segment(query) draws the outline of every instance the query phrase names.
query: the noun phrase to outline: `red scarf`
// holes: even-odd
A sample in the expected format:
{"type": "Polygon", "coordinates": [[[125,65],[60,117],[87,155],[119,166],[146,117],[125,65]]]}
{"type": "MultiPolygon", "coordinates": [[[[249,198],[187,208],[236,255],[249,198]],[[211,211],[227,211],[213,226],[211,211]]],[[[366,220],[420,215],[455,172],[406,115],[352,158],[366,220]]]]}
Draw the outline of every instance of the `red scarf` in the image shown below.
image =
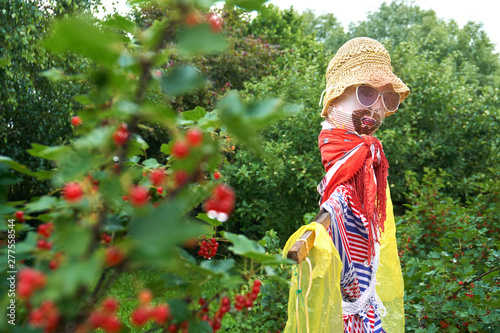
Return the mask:
{"type": "Polygon", "coordinates": [[[333,166],[335,171],[329,180],[328,173],[317,188],[323,193],[321,204],[326,201],[340,184],[350,184],[353,190],[352,197],[356,206],[360,207],[369,224],[369,244],[368,263],[374,253],[374,241],[378,241],[378,234],[374,235],[372,229],[384,231],[384,223],[386,219],[386,189],[389,164],[384,154],[381,142],[376,137],[365,135],[361,136],[356,133],[347,131],[343,129],[321,130],[318,140],[323,164],[327,173],[333,166]]]}

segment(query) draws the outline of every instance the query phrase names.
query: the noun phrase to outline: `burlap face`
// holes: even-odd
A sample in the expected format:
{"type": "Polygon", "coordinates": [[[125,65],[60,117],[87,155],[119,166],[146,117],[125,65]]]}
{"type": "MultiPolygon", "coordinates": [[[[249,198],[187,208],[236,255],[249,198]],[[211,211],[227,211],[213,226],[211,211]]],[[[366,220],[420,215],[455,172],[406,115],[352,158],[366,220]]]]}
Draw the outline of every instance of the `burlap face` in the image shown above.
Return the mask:
{"type": "Polygon", "coordinates": [[[383,122],[385,117],[386,111],[380,97],[374,105],[370,107],[366,107],[360,104],[356,97],[356,88],[351,86],[346,89],[343,94],[334,100],[330,105],[328,109],[328,118],[327,120],[333,127],[347,130],[357,132],[358,134],[373,135],[383,122]]]}

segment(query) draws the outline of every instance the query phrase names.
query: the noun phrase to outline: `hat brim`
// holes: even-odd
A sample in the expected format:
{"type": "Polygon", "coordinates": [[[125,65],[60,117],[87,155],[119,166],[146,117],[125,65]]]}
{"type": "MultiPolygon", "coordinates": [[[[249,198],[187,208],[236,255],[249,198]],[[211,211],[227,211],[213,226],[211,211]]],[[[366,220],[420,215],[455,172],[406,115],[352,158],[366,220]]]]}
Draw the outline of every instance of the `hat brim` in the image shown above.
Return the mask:
{"type": "MultiPolygon", "coordinates": [[[[410,90],[392,71],[385,66],[373,66],[362,67],[352,68],[349,73],[337,81],[333,89],[327,89],[323,103],[323,108],[321,116],[325,118],[328,114],[328,108],[332,101],[343,94],[347,87],[365,84],[376,87],[380,87],[390,83],[394,91],[400,94],[401,102],[402,102],[408,97],[410,90]]],[[[390,116],[398,110],[392,112],[386,111],[386,117],[390,116]]]]}

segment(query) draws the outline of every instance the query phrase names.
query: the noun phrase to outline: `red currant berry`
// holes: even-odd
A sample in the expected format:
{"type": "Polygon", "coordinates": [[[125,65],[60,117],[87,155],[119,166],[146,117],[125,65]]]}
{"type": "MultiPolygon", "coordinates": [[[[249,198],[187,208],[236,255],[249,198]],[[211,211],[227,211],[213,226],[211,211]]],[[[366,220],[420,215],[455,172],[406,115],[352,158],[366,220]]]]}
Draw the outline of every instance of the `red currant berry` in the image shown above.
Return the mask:
{"type": "Polygon", "coordinates": [[[126,124],[122,124],[121,127],[114,132],[113,135],[114,144],[117,146],[121,146],[125,144],[128,140],[130,136],[130,132],[128,131],[127,126],[126,124]]]}
{"type": "Polygon", "coordinates": [[[172,333],[176,333],[178,332],[178,328],[176,324],[170,324],[167,329],[168,331],[168,332],[172,333]]]}
{"type": "Polygon", "coordinates": [[[117,317],[113,315],[114,316],[109,316],[105,317],[101,325],[102,328],[105,332],[110,333],[116,333],[121,331],[121,323],[117,317]]]}
{"type": "Polygon", "coordinates": [[[125,259],[125,255],[122,250],[119,249],[113,246],[110,247],[106,249],[105,257],[105,261],[108,266],[114,266],[120,263],[125,259]]]}
{"type": "Polygon", "coordinates": [[[150,175],[150,179],[151,183],[155,186],[157,186],[161,185],[164,181],[166,177],[165,171],[162,169],[156,169],[152,171],[150,175]]]}
{"type": "Polygon", "coordinates": [[[79,183],[73,182],[74,183],[70,183],[66,184],[63,190],[63,196],[66,201],[71,203],[75,203],[81,200],[82,199],[83,191],[79,183]]]}
{"type": "Polygon", "coordinates": [[[202,131],[196,128],[194,128],[187,131],[186,136],[187,141],[191,146],[196,147],[201,145],[203,140],[203,135],[202,131]]]}
{"type": "Polygon", "coordinates": [[[144,187],[140,186],[137,186],[133,187],[130,193],[131,204],[136,207],[141,207],[145,206],[149,199],[149,195],[148,190],[144,187]]]}
{"type": "Polygon", "coordinates": [[[15,217],[18,219],[24,219],[24,212],[22,211],[16,211],[15,213],[15,217]]]}
{"type": "Polygon", "coordinates": [[[147,289],[143,289],[145,290],[141,290],[138,296],[138,298],[141,304],[144,305],[148,305],[151,301],[153,297],[153,295],[151,291],[147,289]]]}
{"type": "Polygon", "coordinates": [[[92,311],[87,321],[90,327],[93,329],[100,327],[103,323],[106,317],[105,315],[100,312],[96,311],[92,311]]]}
{"type": "Polygon", "coordinates": [[[59,266],[59,262],[57,260],[53,259],[49,262],[49,268],[52,270],[56,270],[59,266]]]}
{"type": "Polygon", "coordinates": [[[119,304],[117,300],[114,298],[111,297],[106,299],[102,302],[102,307],[105,312],[108,313],[116,313],[116,312],[118,309],[119,304]]]}
{"type": "Polygon", "coordinates": [[[162,325],[165,323],[170,315],[170,309],[168,305],[164,304],[163,305],[159,305],[154,308],[151,315],[157,324],[162,325]]]}
{"type": "Polygon", "coordinates": [[[73,116],[71,119],[71,121],[72,125],[76,127],[82,124],[82,121],[80,117],[78,116],[73,116]]]}
{"type": "Polygon", "coordinates": [[[254,294],[258,294],[260,291],[260,286],[255,285],[252,287],[252,291],[254,294]]]}
{"type": "Polygon", "coordinates": [[[172,152],[175,157],[179,159],[182,159],[188,156],[190,151],[189,147],[185,142],[181,141],[176,141],[178,142],[175,142],[172,148],[172,152]]]}
{"type": "Polygon", "coordinates": [[[161,195],[163,192],[163,187],[158,187],[157,189],[157,193],[161,195]]]}
{"type": "Polygon", "coordinates": [[[144,326],[146,323],[150,318],[150,312],[148,309],[140,307],[133,311],[131,315],[131,319],[132,325],[137,326],[137,327],[144,326]]]}
{"type": "Polygon", "coordinates": [[[213,175],[214,179],[218,180],[219,178],[220,180],[221,175],[220,172],[216,171],[216,173],[215,171],[213,175]]]}

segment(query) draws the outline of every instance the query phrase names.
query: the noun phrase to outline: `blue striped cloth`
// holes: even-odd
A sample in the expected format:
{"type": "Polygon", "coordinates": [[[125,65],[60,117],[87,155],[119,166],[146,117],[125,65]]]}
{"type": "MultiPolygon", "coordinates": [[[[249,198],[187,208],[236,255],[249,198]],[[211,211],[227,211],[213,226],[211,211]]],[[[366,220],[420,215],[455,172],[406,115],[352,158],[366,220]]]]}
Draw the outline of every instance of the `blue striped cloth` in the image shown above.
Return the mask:
{"type": "MultiPolygon", "coordinates": [[[[370,227],[366,219],[358,208],[353,202],[349,185],[340,185],[323,204],[322,207],[328,211],[331,217],[331,223],[328,231],[339,254],[343,264],[343,268],[341,276],[341,288],[343,296],[343,301],[350,302],[357,300],[370,284],[372,277],[372,268],[368,263],[367,259],[368,247],[368,228],[370,227]]],[[[368,303],[369,311],[361,311],[355,315],[344,315],[344,331],[352,333],[364,332],[365,333],[379,333],[384,332],[380,316],[375,309],[377,308],[377,304],[368,303]]]]}

